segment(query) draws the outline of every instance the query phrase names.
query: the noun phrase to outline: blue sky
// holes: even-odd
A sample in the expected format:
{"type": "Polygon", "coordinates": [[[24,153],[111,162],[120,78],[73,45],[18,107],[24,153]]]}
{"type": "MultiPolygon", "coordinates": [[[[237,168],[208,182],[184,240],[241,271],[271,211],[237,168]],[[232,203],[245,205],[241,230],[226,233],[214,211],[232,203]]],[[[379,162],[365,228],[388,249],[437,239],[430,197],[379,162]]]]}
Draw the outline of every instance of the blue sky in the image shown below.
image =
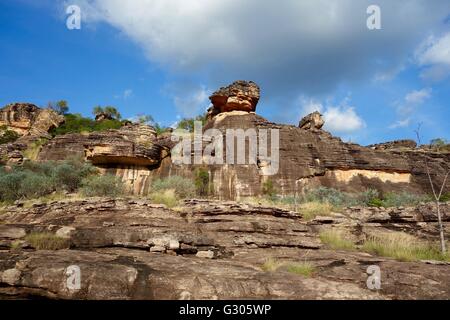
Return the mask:
{"type": "Polygon", "coordinates": [[[238,79],[252,80],[261,85],[262,96],[256,112],[274,122],[294,124],[308,111],[320,110],[325,116],[327,130],[344,139],[364,144],[404,138],[414,138],[414,130],[421,121],[424,142],[436,137],[450,139],[450,3],[446,1],[401,0],[397,1],[334,0],[324,1],[286,0],[282,2],[264,1],[155,0],[120,1],[116,0],[33,1],[29,0],[0,0],[0,105],[16,102],[30,102],[44,107],[48,101],[64,99],[69,102],[71,112],[89,115],[94,105],[115,105],[126,118],[148,113],[163,125],[171,125],[181,117],[197,115],[209,106],[208,96],[217,88],[238,79]],[[65,8],[72,4],[78,5],[82,11],[81,30],[67,30],[65,8]],[[367,5],[377,3],[381,7],[382,30],[367,30],[367,5]]]}

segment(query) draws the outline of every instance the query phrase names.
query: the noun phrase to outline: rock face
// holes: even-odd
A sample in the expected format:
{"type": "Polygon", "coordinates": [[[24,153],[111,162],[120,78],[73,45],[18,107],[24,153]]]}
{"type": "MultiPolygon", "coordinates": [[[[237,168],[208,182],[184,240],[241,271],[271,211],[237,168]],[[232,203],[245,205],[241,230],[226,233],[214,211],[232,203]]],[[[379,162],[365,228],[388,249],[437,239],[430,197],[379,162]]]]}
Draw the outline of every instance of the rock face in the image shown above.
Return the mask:
{"type": "Polygon", "coordinates": [[[323,119],[321,114],[317,111],[316,111],[302,118],[299,123],[299,128],[309,130],[311,129],[315,129],[320,130],[326,122],[323,119]]]}
{"type": "Polygon", "coordinates": [[[367,146],[369,148],[376,150],[381,150],[404,149],[414,149],[417,147],[417,143],[415,141],[411,140],[394,140],[396,141],[392,141],[383,143],[375,144],[367,146]]]}
{"type": "MultiPolygon", "coordinates": [[[[302,215],[281,209],[226,202],[199,200],[187,200],[179,210],[173,211],[145,200],[96,198],[92,199],[36,204],[30,208],[24,208],[22,204],[4,209],[0,219],[0,298],[107,299],[448,299],[450,295],[450,265],[431,261],[415,262],[402,262],[357,251],[331,250],[320,242],[319,233],[324,230],[342,228],[350,231],[356,241],[376,232],[399,230],[433,240],[437,238],[436,218],[429,207],[378,209],[348,208],[345,214],[335,214],[325,219],[319,217],[309,222],[303,220],[302,215]],[[49,232],[66,238],[70,244],[70,250],[46,251],[35,250],[25,235],[33,232],[49,232]],[[381,268],[381,290],[370,290],[367,286],[367,267],[375,264],[381,268]],[[288,265],[306,261],[315,267],[313,273],[309,278],[289,271],[288,265]],[[72,289],[67,286],[67,269],[76,265],[80,270],[80,289],[72,289]],[[270,272],[263,267],[267,261],[280,261],[279,267],[270,272]]],[[[445,212],[446,237],[449,237],[449,204],[442,207],[445,212]]]]}
{"type": "Polygon", "coordinates": [[[233,111],[239,111],[252,112],[256,111],[256,107],[260,98],[260,89],[258,85],[251,81],[237,81],[226,87],[222,87],[211,95],[210,99],[213,105],[211,113],[215,115],[219,113],[233,111]]]}
{"type": "Polygon", "coordinates": [[[130,191],[139,194],[144,194],[148,192],[150,171],[155,167],[159,166],[160,162],[169,154],[169,150],[162,145],[156,143],[156,133],[152,127],[146,125],[134,124],[128,124],[117,130],[110,130],[85,134],[70,134],[56,137],[47,143],[42,149],[38,156],[38,160],[43,161],[54,161],[63,160],[70,156],[82,157],[104,171],[122,177],[130,191]]]}
{"type": "Polygon", "coordinates": [[[0,126],[5,125],[14,131],[22,135],[28,135],[42,137],[48,137],[48,131],[64,122],[64,118],[52,110],[48,109],[42,109],[33,104],[25,103],[15,103],[6,106],[0,110],[0,126]]]}

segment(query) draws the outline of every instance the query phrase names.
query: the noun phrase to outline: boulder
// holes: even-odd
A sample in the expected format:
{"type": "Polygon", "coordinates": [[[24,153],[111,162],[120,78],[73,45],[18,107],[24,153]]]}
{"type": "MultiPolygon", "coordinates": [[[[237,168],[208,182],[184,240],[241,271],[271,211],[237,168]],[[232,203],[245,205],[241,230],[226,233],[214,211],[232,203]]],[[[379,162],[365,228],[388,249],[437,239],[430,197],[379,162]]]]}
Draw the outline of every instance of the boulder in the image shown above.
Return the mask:
{"type": "Polygon", "coordinates": [[[244,81],[240,80],[234,82],[230,85],[219,89],[210,96],[213,107],[209,112],[214,115],[219,113],[233,111],[241,111],[252,112],[256,111],[256,107],[260,98],[260,89],[258,85],[251,81],[244,81]]]}
{"type": "Polygon", "coordinates": [[[302,118],[299,123],[299,128],[308,130],[312,129],[316,129],[320,130],[326,122],[323,119],[321,114],[317,111],[316,111],[302,118]]]}
{"type": "Polygon", "coordinates": [[[39,137],[49,137],[48,132],[50,129],[57,127],[64,122],[64,117],[58,114],[54,111],[50,109],[42,109],[33,104],[27,103],[14,103],[6,106],[0,110],[0,126],[5,126],[21,135],[29,135],[39,137]]]}

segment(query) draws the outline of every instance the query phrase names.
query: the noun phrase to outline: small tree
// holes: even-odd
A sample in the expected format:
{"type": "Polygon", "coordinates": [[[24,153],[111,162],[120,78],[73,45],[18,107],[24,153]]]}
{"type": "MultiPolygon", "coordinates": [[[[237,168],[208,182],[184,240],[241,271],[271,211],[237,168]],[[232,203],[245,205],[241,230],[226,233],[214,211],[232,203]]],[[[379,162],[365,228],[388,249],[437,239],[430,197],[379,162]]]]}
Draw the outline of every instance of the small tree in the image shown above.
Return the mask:
{"type": "Polygon", "coordinates": [[[121,115],[115,107],[111,106],[101,107],[102,106],[97,106],[93,108],[93,112],[92,113],[97,117],[103,115],[107,118],[113,119],[115,120],[119,120],[121,119],[121,115]]]}
{"type": "MultiPolygon", "coordinates": [[[[447,179],[450,173],[449,169],[444,175],[442,183],[440,187],[438,186],[436,187],[431,175],[428,158],[425,154],[425,163],[426,171],[431,188],[434,199],[436,204],[438,220],[440,237],[441,252],[444,256],[447,252],[444,234],[444,230],[440,208],[440,202],[442,198],[445,186],[446,186],[447,179]]],[[[419,146],[421,144],[421,140],[420,133],[421,124],[420,123],[415,131],[419,146]]]]}
{"type": "Polygon", "coordinates": [[[58,113],[58,114],[63,115],[67,114],[69,110],[68,102],[65,100],[59,100],[61,101],[53,102],[49,102],[48,104],[48,108],[53,110],[58,113]]]}

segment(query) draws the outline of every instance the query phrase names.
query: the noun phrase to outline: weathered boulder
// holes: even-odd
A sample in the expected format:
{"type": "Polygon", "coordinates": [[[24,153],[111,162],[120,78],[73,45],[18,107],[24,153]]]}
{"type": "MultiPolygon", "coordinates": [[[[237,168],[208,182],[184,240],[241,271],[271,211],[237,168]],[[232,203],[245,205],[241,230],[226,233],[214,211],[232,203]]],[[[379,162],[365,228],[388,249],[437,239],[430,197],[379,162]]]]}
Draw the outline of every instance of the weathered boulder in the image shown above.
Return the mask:
{"type": "Polygon", "coordinates": [[[311,129],[321,129],[325,123],[323,119],[321,114],[317,111],[314,112],[309,114],[301,119],[299,123],[299,128],[308,130],[311,129]]]}
{"type": "Polygon", "coordinates": [[[30,103],[14,103],[6,106],[0,110],[0,126],[5,125],[10,129],[22,135],[28,135],[42,137],[48,137],[48,131],[64,122],[64,117],[58,114],[54,111],[50,109],[42,109],[30,103]]]}
{"type": "Polygon", "coordinates": [[[213,105],[213,108],[210,112],[214,115],[222,112],[237,111],[255,112],[257,104],[260,98],[260,89],[258,85],[251,81],[236,81],[230,85],[219,89],[210,96],[210,99],[213,105]]]}

